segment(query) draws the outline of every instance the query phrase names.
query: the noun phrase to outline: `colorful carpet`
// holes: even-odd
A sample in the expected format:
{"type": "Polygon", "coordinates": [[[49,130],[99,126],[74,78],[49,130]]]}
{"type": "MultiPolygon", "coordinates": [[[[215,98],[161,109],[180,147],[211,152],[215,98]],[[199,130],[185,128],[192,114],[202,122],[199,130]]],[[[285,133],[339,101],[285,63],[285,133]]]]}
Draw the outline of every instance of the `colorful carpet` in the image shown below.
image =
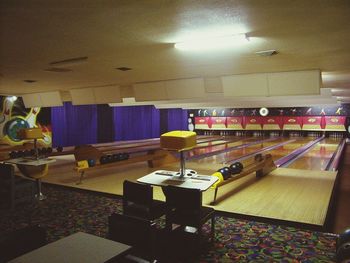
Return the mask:
{"type": "MultiPolygon", "coordinates": [[[[216,230],[215,245],[205,253],[201,254],[199,262],[334,262],[335,256],[336,236],[332,234],[302,230],[290,227],[278,226],[231,218],[218,216],[216,220],[216,230]]],[[[49,243],[53,241],[76,232],[81,231],[104,237],[108,236],[107,219],[111,213],[121,213],[122,205],[120,197],[101,194],[45,184],[42,189],[48,198],[38,204],[23,206],[13,212],[7,211],[0,211],[0,234],[6,232],[24,227],[31,224],[39,224],[47,230],[49,243]]]]}

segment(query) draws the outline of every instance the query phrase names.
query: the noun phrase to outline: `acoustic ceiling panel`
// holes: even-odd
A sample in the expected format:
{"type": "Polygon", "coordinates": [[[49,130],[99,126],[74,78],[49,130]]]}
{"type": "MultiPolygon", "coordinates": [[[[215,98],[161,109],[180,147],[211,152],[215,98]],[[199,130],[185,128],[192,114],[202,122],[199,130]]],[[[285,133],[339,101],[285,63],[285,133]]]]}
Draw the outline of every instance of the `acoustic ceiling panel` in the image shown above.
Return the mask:
{"type": "Polygon", "coordinates": [[[204,85],[204,80],[201,78],[195,78],[193,79],[186,79],[178,80],[166,81],[165,84],[166,90],[168,95],[168,99],[171,100],[184,99],[201,98],[206,96],[204,85]]]}
{"type": "Polygon", "coordinates": [[[62,106],[63,105],[60,93],[59,91],[53,91],[55,92],[50,92],[40,93],[40,96],[43,104],[41,105],[44,107],[62,106]]]}
{"type": "Polygon", "coordinates": [[[153,101],[166,100],[168,99],[168,95],[165,86],[165,82],[149,82],[151,83],[146,83],[134,84],[133,87],[135,97],[136,101],[153,101]]]}
{"type": "Polygon", "coordinates": [[[63,105],[61,97],[59,91],[55,91],[53,92],[36,93],[30,94],[26,94],[22,95],[22,97],[24,104],[26,108],[37,107],[46,107],[61,106],[63,105]]]}
{"type": "Polygon", "coordinates": [[[268,89],[267,74],[244,74],[242,75],[233,75],[221,77],[222,84],[223,86],[223,90],[224,96],[237,97],[261,96],[268,96],[268,89]]]}
{"type": "Polygon", "coordinates": [[[70,90],[70,92],[72,100],[72,104],[74,105],[78,105],[95,104],[95,98],[93,88],[84,88],[82,89],[74,89],[70,90]]]}
{"type": "Polygon", "coordinates": [[[103,87],[93,88],[93,90],[95,98],[95,103],[98,104],[111,103],[115,103],[122,102],[120,87],[118,86],[105,86],[107,87],[103,87]]]}
{"type": "Polygon", "coordinates": [[[319,70],[312,70],[308,71],[302,71],[286,72],[268,73],[268,80],[269,92],[270,96],[275,96],[298,95],[316,95],[320,94],[320,87],[321,75],[319,70]]]}

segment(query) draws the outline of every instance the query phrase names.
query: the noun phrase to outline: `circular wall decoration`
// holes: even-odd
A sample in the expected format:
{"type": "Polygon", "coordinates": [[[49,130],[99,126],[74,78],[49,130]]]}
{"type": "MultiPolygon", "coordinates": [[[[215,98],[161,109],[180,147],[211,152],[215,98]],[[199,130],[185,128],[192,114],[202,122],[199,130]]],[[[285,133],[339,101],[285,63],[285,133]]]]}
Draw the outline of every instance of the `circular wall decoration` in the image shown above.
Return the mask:
{"type": "Polygon", "coordinates": [[[259,112],[261,116],[267,116],[269,112],[267,108],[263,107],[264,108],[260,108],[259,112]]]}

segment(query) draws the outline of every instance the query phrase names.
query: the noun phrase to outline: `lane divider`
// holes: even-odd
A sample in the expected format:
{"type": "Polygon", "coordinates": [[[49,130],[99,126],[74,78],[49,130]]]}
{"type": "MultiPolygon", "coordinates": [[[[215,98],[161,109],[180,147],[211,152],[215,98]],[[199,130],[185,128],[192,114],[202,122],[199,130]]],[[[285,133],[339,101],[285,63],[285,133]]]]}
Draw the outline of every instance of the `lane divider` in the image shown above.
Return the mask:
{"type": "Polygon", "coordinates": [[[285,167],[291,163],[304,154],[319,142],[325,139],[324,135],[323,137],[317,138],[316,140],[312,141],[305,145],[295,150],[289,154],[275,161],[276,166],[279,167],[285,167]]]}
{"type": "Polygon", "coordinates": [[[265,147],[259,150],[249,154],[243,156],[239,158],[232,159],[224,162],[223,163],[225,166],[231,163],[238,162],[240,162],[251,157],[256,155],[257,154],[272,150],[282,146],[296,141],[297,140],[293,139],[271,146],[265,147]]]}
{"type": "Polygon", "coordinates": [[[263,143],[264,142],[272,141],[278,139],[276,138],[268,138],[270,139],[261,140],[236,146],[229,147],[222,150],[213,151],[213,152],[196,155],[189,157],[186,158],[186,160],[193,160],[200,159],[223,153],[233,150],[239,149],[254,145],[263,143]]]}
{"type": "Polygon", "coordinates": [[[333,154],[331,159],[329,161],[325,169],[327,171],[334,171],[338,170],[338,166],[346,143],[346,139],[343,139],[339,145],[338,145],[337,149],[334,154],[333,154]]]}

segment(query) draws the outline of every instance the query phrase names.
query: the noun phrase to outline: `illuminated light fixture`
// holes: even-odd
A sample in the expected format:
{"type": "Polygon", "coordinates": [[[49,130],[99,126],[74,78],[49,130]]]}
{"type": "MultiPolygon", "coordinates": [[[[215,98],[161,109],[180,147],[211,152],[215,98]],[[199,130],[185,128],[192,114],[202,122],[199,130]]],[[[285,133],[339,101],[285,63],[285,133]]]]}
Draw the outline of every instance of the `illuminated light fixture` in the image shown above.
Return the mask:
{"type": "Polygon", "coordinates": [[[244,44],[249,43],[250,39],[249,38],[246,34],[237,34],[233,35],[228,35],[216,37],[209,38],[205,38],[193,40],[182,42],[175,43],[175,48],[181,50],[188,50],[195,51],[215,49],[225,49],[243,45],[244,44]]]}

